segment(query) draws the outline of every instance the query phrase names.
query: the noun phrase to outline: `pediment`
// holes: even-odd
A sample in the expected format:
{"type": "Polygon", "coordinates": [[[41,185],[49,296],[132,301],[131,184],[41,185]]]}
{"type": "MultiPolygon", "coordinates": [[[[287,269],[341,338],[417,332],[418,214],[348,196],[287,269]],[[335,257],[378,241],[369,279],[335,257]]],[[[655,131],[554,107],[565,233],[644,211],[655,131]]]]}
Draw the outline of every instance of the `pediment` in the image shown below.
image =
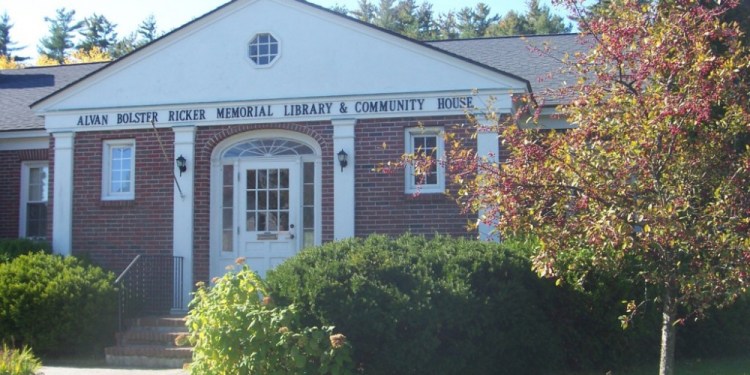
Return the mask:
{"type": "Polygon", "coordinates": [[[305,2],[296,0],[235,0],[198,19],[34,105],[34,110],[41,115],[52,112],[177,105],[203,103],[231,103],[275,100],[289,98],[315,98],[468,91],[474,89],[524,91],[528,85],[525,80],[478,64],[418,42],[372,27],[305,2]],[[258,65],[257,50],[250,47],[264,35],[270,35],[276,43],[276,55],[271,63],[258,65]]]}

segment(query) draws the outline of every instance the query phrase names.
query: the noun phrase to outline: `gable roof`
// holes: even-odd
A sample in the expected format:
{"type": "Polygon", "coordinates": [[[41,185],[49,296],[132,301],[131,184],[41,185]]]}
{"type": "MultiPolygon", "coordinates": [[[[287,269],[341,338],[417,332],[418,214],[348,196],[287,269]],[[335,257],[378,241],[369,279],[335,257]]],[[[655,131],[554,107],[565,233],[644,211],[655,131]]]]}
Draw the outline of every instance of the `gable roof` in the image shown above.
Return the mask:
{"type": "Polygon", "coordinates": [[[82,64],[23,68],[25,69],[0,70],[0,122],[0,131],[36,130],[44,129],[44,119],[34,114],[30,108],[30,104],[105,66],[105,63],[82,64]]]}
{"type": "MultiPolygon", "coordinates": [[[[578,34],[543,35],[537,36],[489,38],[421,42],[358,20],[302,0],[292,0],[290,4],[301,4],[338,17],[358,27],[389,35],[415,47],[445,55],[450,59],[472,65],[481,70],[502,75],[525,84],[528,90],[539,94],[548,89],[558,87],[563,84],[566,77],[559,74],[560,61],[532,50],[531,46],[542,48],[548,43],[559,54],[565,52],[572,53],[586,49],[578,41],[578,34]]],[[[0,109],[0,131],[44,129],[44,119],[34,114],[30,108],[59,94],[66,91],[81,82],[96,78],[102,71],[107,72],[112,68],[138,61],[140,55],[149,56],[149,49],[163,40],[241,0],[232,0],[171,32],[135,52],[108,64],[101,63],[7,70],[0,72],[0,109]]]]}
{"type": "Polygon", "coordinates": [[[431,41],[427,43],[435,47],[464,57],[485,65],[523,77],[529,81],[533,92],[537,95],[542,95],[548,90],[552,90],[562,87],[567,82],[575,82],[575,77],[569,74],[562,74],[560,71],[563,66],[559,60],[565,52],[572,57],[575,52],[584,52],[590,48],[580,42],[580,34],[571,33],[569,34],[538,35],[467,39],[431,41]],[[549,54],[541,53],[548,46],[549,54]]]}
{"type": "MultiPolygon", "coordinates": [[[[322,6],[303,0],[290,0],[336,16],[364,27],[399,38],[431,50],[439,51],[439,52],[480,67],[487,70],[507,76],[525,83],[528,91],[532,91],[532,86],[527,77],[513,73],[512,71],[503,69],[499,65],[487,64],[480,60],[467,56],[460,50],[455,53],[451,49],[433,45],[434,43],[417,40],[395,32],[338,12],[322,6]]],[[[149,43],[122,57],[109,63],[106,68],[108,68],[133,57],[136,53],[146,49],[155,44],[179,32],[240,0],[230,0],[210,11],[174,29],[149,43]]],[[[93,71],[70,82],[66,85],[30,103],[31,108],[32,107],[54,96],[79,82],[84,80],[93,75],[97,71],[93,71]]]]}
{"type": "Polygon", "coordinates": [[[233,0],[138,50],[110,64],[105,68],[33,104],[35,112],[71,110],[92,104],[95,108],[144,107],[151,103],[166,105],[177,103],[229,102],[283,98],[291,92],[298,97],[334,97],[356,93],[369,94],[408,93],[415,87],[434,92],[454,90],[463,85],[465,89],[494,87],[528,91],[530,87],[527,79],[464,57],[374,26],[301,0],[233,0]],[[238,46],[251,38],[253,32],[279,33],[288,48],[283,52],[289,59],[278,60],[261,75],[257,69],[245,69],[247,62],[238,61],[238,46]],[[225,69],[216,69],[216,62],[221,62],[225,69]],[[147,95],[134,95],[139,89],[147,95]],[[85,97],[97,98],[94,104],[85,97]]]}

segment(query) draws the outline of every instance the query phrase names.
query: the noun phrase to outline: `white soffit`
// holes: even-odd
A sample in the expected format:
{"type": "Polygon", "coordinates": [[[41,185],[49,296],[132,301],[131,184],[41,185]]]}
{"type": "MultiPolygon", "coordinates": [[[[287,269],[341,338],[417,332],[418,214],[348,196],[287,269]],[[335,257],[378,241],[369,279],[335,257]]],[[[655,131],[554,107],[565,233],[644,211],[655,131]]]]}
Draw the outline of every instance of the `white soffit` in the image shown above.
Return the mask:
{"type": "Polygon", "coordinates": [[[141,107],[196,103],[242,102],[262,100],[440,92],[467,92],[472,89],[517,92],[526,90],[526,81],[472,63],[296,0],[236,0],[56,94],[36,104],[34,109],[39,113],[115,108],[141,107]],[[270,67],[257,68],[248,57],[248,43],[259,33],[271,33],[280,43],[280,54],[270,67]]]}

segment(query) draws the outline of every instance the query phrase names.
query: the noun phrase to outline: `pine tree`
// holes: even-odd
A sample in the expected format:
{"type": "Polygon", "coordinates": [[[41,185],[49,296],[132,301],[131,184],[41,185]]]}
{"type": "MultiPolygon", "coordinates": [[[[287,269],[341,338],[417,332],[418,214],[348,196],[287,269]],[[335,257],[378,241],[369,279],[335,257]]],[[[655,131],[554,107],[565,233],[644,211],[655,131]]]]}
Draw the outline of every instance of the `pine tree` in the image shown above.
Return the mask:
{"type": "Polygon", "coordinates": [[[484,36],[490,25],[496,22],[500,19],[498,15],[490,16],[490,7],[486,4],[479,2],[475,8],[465,7],[460,10],[457,14],[458,26],[460,38],[475,38],[484,36]]]}
{"type": "Polygon", "coordinates": [[[375,15],[374,24],[385,29],[393,31],[398,33],[398,24],[396,14],[396,10],[394,6],[395,0],[381,0],[380,5],[376,8],[375,15]]]}
{"type": "Polygon", "coordinates": [[[84,19],[81,30],[79,33],[84,39],[76,47],[87,52],[92,50],[94,47],[98,47],[102,52],[108,53],[117,41],[117,34],[115,31],[116,24],[111,23],[105,16],[94,14],[84,19]]]}
{"type": "Polygon", "coordinates": [[[10,31],[14,25],[10,22],[10,18],[8,14],[4,13],[0,18],[0,56],[5,56],[8,60],[15,61],[22,61],[28,59],[28,57],[21,57],[12,55],[13,52],[23,48],[13,46],[17,43],[12,41],[10,35],[10,31]]]}
{"type": "Polygon", "coordinates": [[[529,0],[528,5],[528,10],[526,16],[529,29],[529,34],[549,34],[568,33],[572,28],[571,24],[566,25],[563,18],[558,15],[553,15],[549,7],[540,5],[538,0],[529,0]]]}
{"type": "Polygon", "coordinates": [[[520,14],[511,10],[496,23],[488,27],[484,36],[534,35],[567,33],[573,29],[571,23],[566,24],[564,18],[558,15],[553,14],[551,10],[548,6],[540,5],[539,0],[529,0],[525,14],[520,14]]]}
{"type": "Polygon", "coordinates": [[[417,26],[418,25],[416,38],[420,40],[426,40],[437,39],[439,32],[438,26],[434,18],[434,14],[431,3],[424,1],[416,11],[417,26]]]}
{"type": "Polygon", "coordinates": [[[529,28],[527,24],[526,19],[523,15],[511,10],[506,13],[498,22],[489,27],[486,33],[487,36],[503,36],[524,35],[528,33],[529,28]]]}
{"type": "Polygon", "coordinates": [[[128,54],[135,50],[138,46],[138,33],[134,32],[116,41],[114,45],[111,48],[109,52],[112,58],[116,59],[128,54]]]}
{"type": "Polygon", "coordinates": [[[75,10],[66,11],[65,7],[56,10],[56,18],[45,17],[44,20],[49,23],[49,36],[41,39],[38,48],[38,52],[42,55],[54,60],[61,64],[64,64],[69,50],[74,46],[72,33],[82,27],[82,22],[74,22],[75,10]]]}
{"type": "Polygon", "coordinates": [[[137,33],[142,38],[135,44],[139,47],[149,43],[157,39],[160,35],[157,30],[156,20],[153,14],[151,14],[144,20],[140,23],[138,28],[137,33]]]}
{"type": "Polygon", "coordinates": [[[363,22],[372,23],[375,18],[375,13],[378,8],[368,0],[358,0],[358,9],[351,11],[352,16],[363,22]]]}

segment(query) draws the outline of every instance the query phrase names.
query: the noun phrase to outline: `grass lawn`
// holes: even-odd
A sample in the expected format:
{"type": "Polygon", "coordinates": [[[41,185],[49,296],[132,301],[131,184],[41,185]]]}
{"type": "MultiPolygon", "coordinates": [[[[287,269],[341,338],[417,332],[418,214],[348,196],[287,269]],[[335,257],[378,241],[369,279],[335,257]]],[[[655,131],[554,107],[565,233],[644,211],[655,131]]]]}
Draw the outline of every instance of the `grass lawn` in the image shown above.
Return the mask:
{"type": "MultiPolygon", "coordinates": [[[[675,375],[750,375],[750,357],[746,358],[735,358],[702,360],[697,360],[677,361],[677,365],[675,371],[675,375]]],[[[651,366],[637,367],[628,370],[614,371],[605,374],[618,375],[658,375],[658,363],[651,366]]],[[[588,372],[586,373],[568,373],[563,375],[603,375],[599,372],[588,372]]]]}

